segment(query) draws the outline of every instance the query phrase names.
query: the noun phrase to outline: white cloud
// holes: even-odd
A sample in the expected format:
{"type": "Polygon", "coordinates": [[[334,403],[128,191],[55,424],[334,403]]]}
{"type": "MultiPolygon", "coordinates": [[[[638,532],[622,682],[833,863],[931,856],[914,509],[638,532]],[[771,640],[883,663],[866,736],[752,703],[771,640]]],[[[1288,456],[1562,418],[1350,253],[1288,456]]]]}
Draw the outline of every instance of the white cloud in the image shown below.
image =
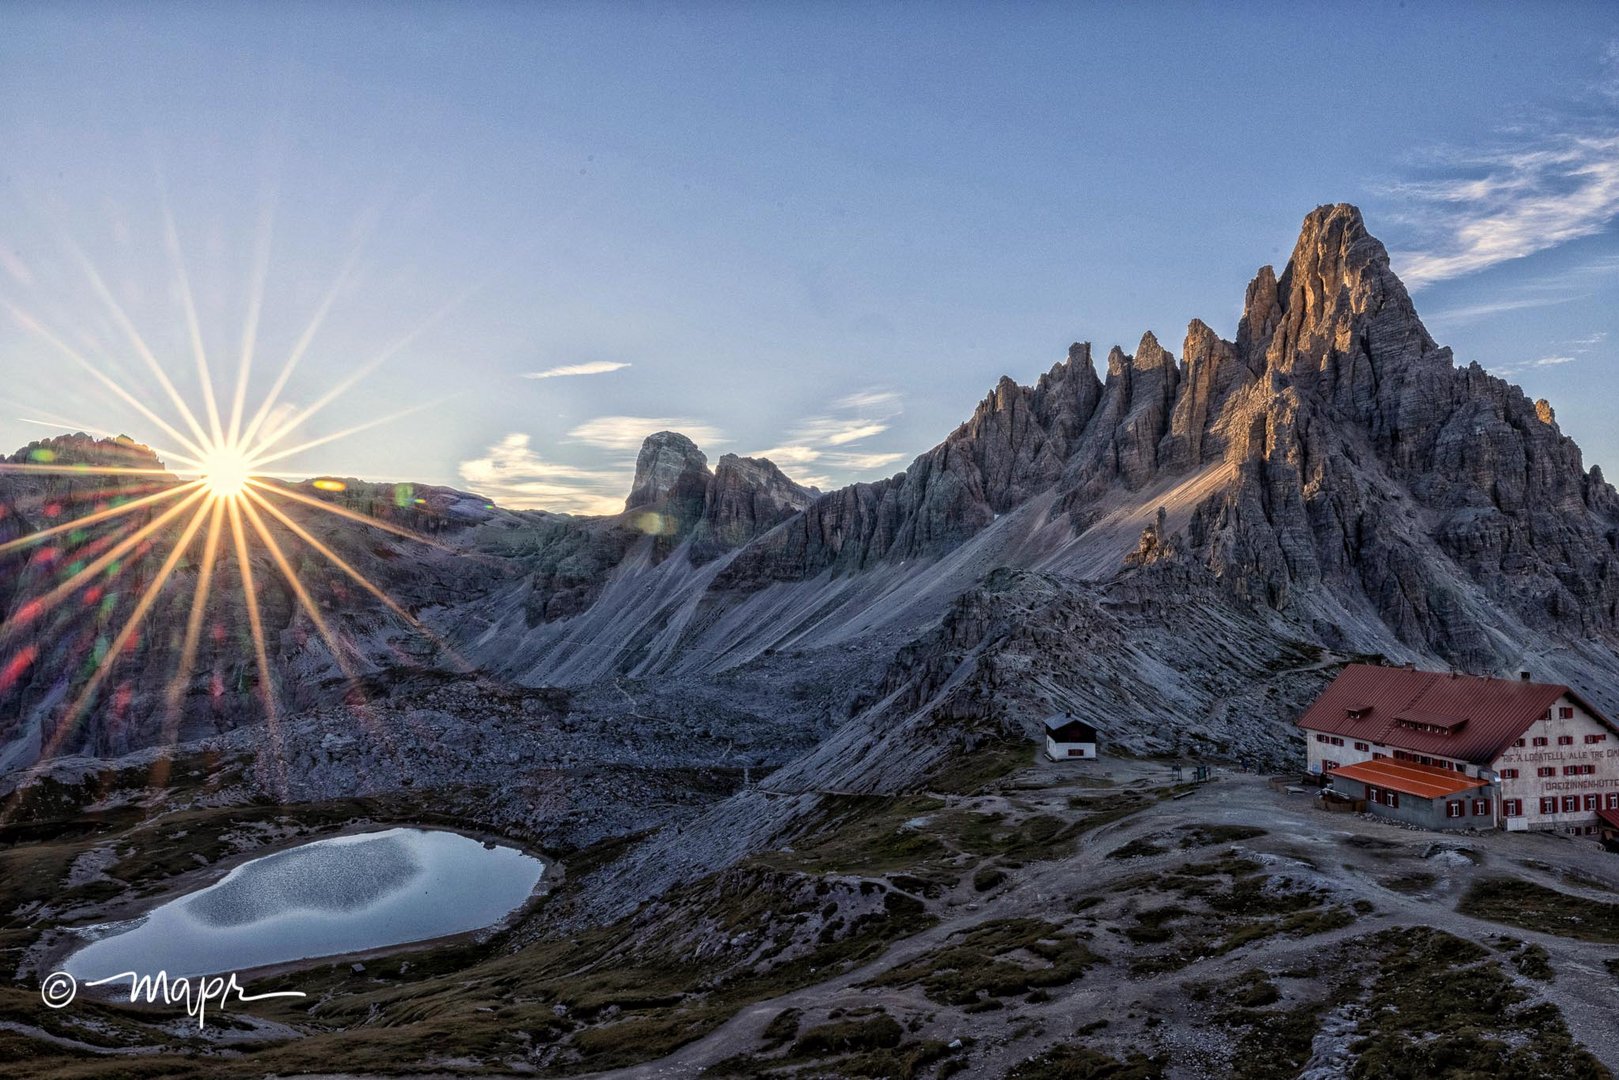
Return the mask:
{"type": "Polygon", "coordinates": [[[647,436],[659,431],[675,431],[685,435],[702,449],[727,442],[723,433],[713,426],[688,418],[621,416],[605,416],[590,420],[570,430],[567,435],[572,439],[607,449],[629,451],[638,450],[647,436]]]}
{"type": "MultiPolygon", "coordinates": [[[[905,453],[841,448],[878,436],[889,429],[888,421],[902,412],[901,396],[891,391],[869,389],[849,394],[834,400],[828,408],[833,415],[808,417],[795,426],[781,445],[757,452],[753,455],[770,459],[790,474],[813,464],[816,468],[836,470],[847,478],[850,474],[885,468],[905,458],[905,453]]],[[[797,482],[825,489],[834,486],[833,474],[795,475],[797,482]]]]}
{"type": "Polygon", "coordinates": [[[1395,254],[1395,268],[1412,287],[1462,276],[1600,232],[1619,215],[1619,132],[1555,134],[1532,146],[1502,151],[1456,155],[1445,165],[1452,176],[1396,186],[1392,193],[1410,208],[1406,216],[1420,236],[1414,249],[1395,254]]]}
{"type": "Polygon", "coordinates": [[[461,462],[458,474],[479,493],[511,509],[538,509],[577,514],[615,514],[621,512],[633,477],[632,470],[585,469],[544,461],[530,446],[530,436],[520,433],[509,434],[486,450],[484,457],[461,462]]]}
{"type": "Polygon", "coordinates": [[[900,411],[900,396],[893,391],[867,390],[851,394],[834,402],[834,408],[841,409],[856,410],[864,412],[881,412],[885,415],[894,415],[900,411]]]}
{"type": "Polygon", "coordinates": [[[1577,357],[1566,355],[1549,355],[1533,361],[1533,366],[1538,367],[1544,367],[1561,365],[1574,362],[1577,357]]]}
{"type": "Polygon", "coordinates": [[[520,377],[527,379],[542,379],[572,376],[583,376],[607,373],[631,367],[628,362],[595,361],[559,366],[535,372],[524,373],[520,377]]]}

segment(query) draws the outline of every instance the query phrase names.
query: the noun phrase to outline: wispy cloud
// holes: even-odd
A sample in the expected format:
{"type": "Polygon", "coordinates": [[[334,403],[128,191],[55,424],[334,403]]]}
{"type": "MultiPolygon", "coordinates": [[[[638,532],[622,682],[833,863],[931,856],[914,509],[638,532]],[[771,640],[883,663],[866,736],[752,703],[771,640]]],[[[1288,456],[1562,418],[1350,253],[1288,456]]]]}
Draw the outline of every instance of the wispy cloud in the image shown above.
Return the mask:
{"type": "Polygon", "coordinates": [[[519,377],[527,379],[543,379],[573,376],[584,376],[609,373],[630,367],[629,362],[593,361],[588,362],[554,367],[540,371],[524,373],[519,377]]]}
{"type": "Polygon", "coordinates": [[[905,453],[845,448],[882,434],[890,428],[889,422],[903,411],[899,394],[884,390],[863,390],[835,399],[828,408],[829,415],[805,418],[791,430],[782,444],[756,453],[775,462],[801,483],[822,488],[833,487],[840,477],[887,467],[905,459],[905,453]],[[835,470],[805,474],[802,469],[835,470]]]}
{"type": "Polygon", "coordinates": [[[1546,355],[1528,362],[1511,362],[1499,365],[1491,365],[1491,370],[1497,375],[1504,378],[1518,377],[1535,368],[1554,368],[1580,361],[1605,341],[1609,334],[1605,331],[1598,331],[1586,336],[1569,340],[1560,344],[1564,351],[1546,355]]]}
{"type": "Polygon", "coordinates": [[[664,430],[676,431],[687,436],[702,449],[727,442],[723,433],[717,428],[693,419],[673,417],[647,417],[618,415],[594,418],[568,431],[569,438],[605,449],[625,451],[638,450],[647,435],[664,430]]]}
{"type": "Polygon", "coordinates": [[[479,493],[511,509],[543,509],[555,512],[581,514],[615,514],[621,511],[633,476],[632,470],[586,469],[546,461],[531,448],[529,435],[514,432],[488,448],[483,457],[460,462],[459,475],[479,493]]]}
{"type": "Polygon", "coordinates": [[[1601,256],[1559,271],[1516,284],[1502,295],[1476,303],[1437,310],[1428,315],[1426,320],[1438,325],[1458,325],[1510,312],[1558,305],[1586,299],[1614,286],[1606,279],[1619,275],[1619,257],[1601,256]]]}
{"type": "Polygon", "coordinates": [[[1600,232],[1619,215],[1619,132],[1554,134],[1532,145],[1503,150],[1453,155],[1443,166],[1450,175],[1396,186],[1392,193],[1405,204],[1407,221],[1417,232],[1416,246],[1393,257],[1397,272],[1413,287],[1462,276],[1600,232]]]}

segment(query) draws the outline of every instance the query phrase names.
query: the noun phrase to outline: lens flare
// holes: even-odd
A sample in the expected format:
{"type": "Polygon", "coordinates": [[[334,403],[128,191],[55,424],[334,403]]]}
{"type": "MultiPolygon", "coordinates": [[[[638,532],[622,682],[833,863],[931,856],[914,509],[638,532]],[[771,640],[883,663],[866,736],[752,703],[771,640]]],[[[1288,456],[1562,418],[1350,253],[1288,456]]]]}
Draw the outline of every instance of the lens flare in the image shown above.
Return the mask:
{"type": "MultiPolygon", "coordinates": [[[[91,503],[89,512],[58,522],[55,495],[39,508],[49,525],[0,542],[0,555],[33,548],[33,565],[50,571],[40,595],[22,597],[0,624],[0,643],[11,655],[0,667],[0,694],[15,686],[42,655],[41,645],[18,639],[44,631],[45,617],[76,595],[105,616],[116,608],[108,593],[126,578],[136,600],[122,626],[101,625],[87,641],[88,659],[40,732],[36,772],[48,764],[92,708],[129,697],[129,683],[108,684],[120,658],[142,648],[140,626],[156,607],[171,608],[161,595],[173,583],[193,582],[177,663],[164,694],[164,742],[178,742],[185,698],[196,682],[198,654],[214,590],[230,588],[230,578],[215,564],[233,555],[242,596],[241,605],[217,605],[208,640],[243,642],[242,655],[233,659],[239,688],[254,686],[262,704],[272,758],[279,753],[278,705],[260,589],[274,574],[255,576],[255,554],[274,566],[292,594],[295,610],[308,620],[363,706],[354,662],[360,650],[326,617],[285,544],[301,544],[354,582],[463,671],[470,667],[380,587],[291,516],[287,509],[311,510],[440,548],[422,533],[319,497],[346,491],[345,483],[323,476],[307,494],[264,473],[268,464],[398,418],[375,418],[317,438],[293,441],[305,422],[448,311],[446,307],[287,422],[266,423],[345,281],[354,273],[352,256],[322,301],[256,411],[245,404],[264,275],[258,272],[228,414],[214,388],[173,222],[166,219],[166,233],[186,314],[187,334],[201,381],[202,414],[192,410],[87,256],[73,246],[92,287],[175,411],[166,419],[149,406],[152,397],[127,389],[35,314],[0,299],[19,325],[95,378],[182,449],[162,453],[172,469],[66,461],[46,447],[21,464],[0,462],[0,473],[33,474],[47,493],[52,482],[74,483],[73,497],[91,503]],[[221,615],[246,621],[234,634],[217,620],[221,615]],[[277,540],[271,525],[286,531],[289,541],[277,540]]],[[[0,812],[0,825],[11,819],[28,784],[24,780],[0,812]]]]}

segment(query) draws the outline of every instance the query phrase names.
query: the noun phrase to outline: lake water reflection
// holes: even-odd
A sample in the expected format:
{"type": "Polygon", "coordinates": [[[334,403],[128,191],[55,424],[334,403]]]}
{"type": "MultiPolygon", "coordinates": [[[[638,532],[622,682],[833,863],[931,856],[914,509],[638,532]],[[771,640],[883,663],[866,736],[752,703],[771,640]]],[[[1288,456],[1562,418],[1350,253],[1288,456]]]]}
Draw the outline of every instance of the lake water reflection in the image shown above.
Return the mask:
{"type": "Polygon", "coordinates": [[[399,827],[386,831],[316,841],[244,863],[212,886],[167,902],[132,923],[103,929],[111,932],[69,956],[63,968],[82,982],[129,971],[185,977],[234,971],[293,960],[341,954],[430,939],[493,925],[526,901],[541,878],[543,862],[508,846],[488,848],[475,839],[449,832],[399,827]]]}

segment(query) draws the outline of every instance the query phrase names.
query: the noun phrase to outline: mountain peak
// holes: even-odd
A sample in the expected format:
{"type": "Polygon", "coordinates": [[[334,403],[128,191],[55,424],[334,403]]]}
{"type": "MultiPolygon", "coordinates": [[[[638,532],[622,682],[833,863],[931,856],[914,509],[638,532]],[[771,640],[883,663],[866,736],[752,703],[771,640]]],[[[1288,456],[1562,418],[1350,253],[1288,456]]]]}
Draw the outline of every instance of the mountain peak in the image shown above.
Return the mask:
{"type": "Polygon", "coordinates": [[[695,495],[699,507],[711,473],[708,468],[706,456],[689,437],[675,431],[661,431],[647,436],[637,456],[634,480],[625,505],[626,511],[661,504],[674,497],[695,495]]]}

